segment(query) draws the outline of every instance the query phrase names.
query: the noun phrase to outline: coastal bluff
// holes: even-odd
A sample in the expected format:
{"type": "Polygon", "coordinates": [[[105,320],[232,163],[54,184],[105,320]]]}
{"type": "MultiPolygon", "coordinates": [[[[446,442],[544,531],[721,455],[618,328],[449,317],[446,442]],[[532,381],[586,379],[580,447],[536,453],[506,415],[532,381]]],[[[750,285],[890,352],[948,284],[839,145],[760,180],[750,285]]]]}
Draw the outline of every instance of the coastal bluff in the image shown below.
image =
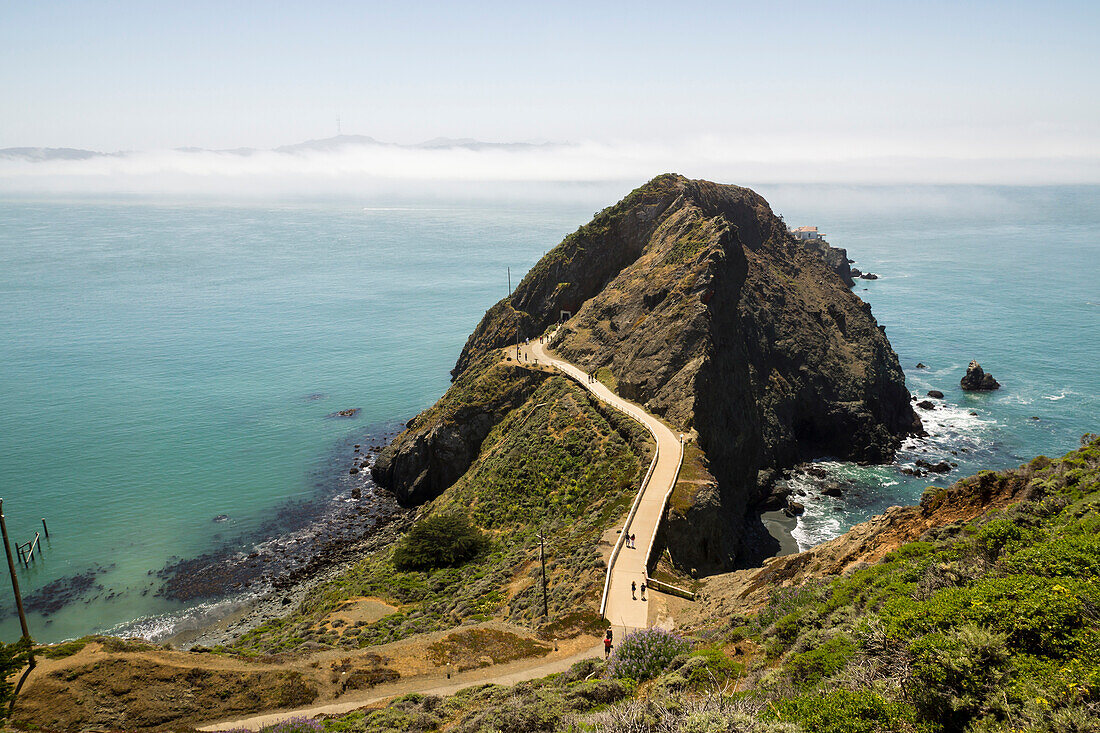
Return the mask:
{"type": "Polygon", "coordinates": [[[376,481],[408,505],[438,497],[469,468],[483,439],[509,412],[528,402],[544,377],[500,362],[498,350],[520,338],[536,337],[561,322],[555,351],[698,442],[710,479],[677,496],[666,515],[664,539],[676,564],[697,570],[731,568],[743,552],[747,511],[767,498],[780,472],[802,461],[823,456],[874,463],[889,460],[905,435],[921,431],[898,360],[867,304],[850,291],[846,256],[797,241],[763,198],[749,189],[665,174],[645,184],[564,239],[532,268],[510,296],[492,305],[468,339],[452,372],[454,383],[438,403],[410,421],[406,430],[380,453],[371,471],[376,481]]]}

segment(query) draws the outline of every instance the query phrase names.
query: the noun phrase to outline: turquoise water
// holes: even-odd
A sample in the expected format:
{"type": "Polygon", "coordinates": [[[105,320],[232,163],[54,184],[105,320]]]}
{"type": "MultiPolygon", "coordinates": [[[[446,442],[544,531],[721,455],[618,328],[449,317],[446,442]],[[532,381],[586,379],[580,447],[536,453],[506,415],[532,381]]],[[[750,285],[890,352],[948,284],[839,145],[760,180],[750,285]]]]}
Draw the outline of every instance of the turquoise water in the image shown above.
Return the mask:
{"type": "MultiPolygon", "coordinates": [[[[347,472],[346,444],[408,418],[444,392],[455,357],[485,308],[507,293],[506,266],[517,279],[551,246],[629,188],[564,189],[550,204],[533,200],[387,203],[376,201],[220,205],[132,200],[0,199],[0,493],[14,540],[29,540],[46,517],[52,537],[40,563],[19,573],[24,594],[94,568],[97,587],[47,618],[32,613],[31,632],[45,642],[115,627],[136,618],[178,613],[187,605],[156,597],[157,572],[171,557],[192,557],[260,529],[273,513],[295,511],[287,502],[329,496],[347,472]],[[362,407],[354,419],[326,418],[331,412],[362,407]]],[[[1062,454],[1097,425],[1100,346],[1100,209],[1098,188],[880,188],[764,186],[758,188],[790,224],[816,224],[879,280],[856,285],[890,335],[914,391],[938,388],[947,394],[929,422],[933,438],[909,445],[899,460],[956,454],[959,471],[1013,465],[1037,453],[1062,454]],[[976,358],[1005,385],[997,394],[967,395],[956,388],[969,359],[976,358]]],[[[843,503],[813,499],[796,535],[805,545],[816,542],[889,505],[912,502],[932,479],[911,479],[890,466],[870,469],[836,464],[834,471],[856,482],[843,503]]],[[[0,583],[4,640],[18,636],[7,582],[0,583]]]]}
{"type": "Polygon", "coordinates": [[[916,458],[955,461],[960,467],[945,476],[909,477],[892,467],[833,466],[836,476],[856,483],[840,501],[812,493],[812,481],[794,482],[812,494],[794,535],[805,549],[892,505],[915,503],[928,485],[944,485],[981,469],[1014,466],[1039,454],[1060,455],[1077,446],[1082,433],[1100,431],[1100,187],[766,187],[758,189],[791,224],[817,224],[835,246],[846,247],[857,268],[880,275],[877,281],[858,280],[854,291],[870,303],[901,361],[910,390],[924,398],[929,389],[938,389],[946,395],[931,412],[918,410],[931,437],[907,442],[898,463],[911,465],[916,458]],[[971,359],[977,359],[1003,386],[991,393],[963,392],[958,383],[971,359]]]}

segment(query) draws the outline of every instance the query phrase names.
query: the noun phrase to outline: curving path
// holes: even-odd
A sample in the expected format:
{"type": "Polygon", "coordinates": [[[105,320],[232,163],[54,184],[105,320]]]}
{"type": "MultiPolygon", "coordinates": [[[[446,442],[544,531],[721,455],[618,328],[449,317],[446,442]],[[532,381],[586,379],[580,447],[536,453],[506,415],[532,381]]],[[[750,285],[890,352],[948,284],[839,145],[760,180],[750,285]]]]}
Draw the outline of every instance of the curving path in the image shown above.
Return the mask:
{"type": "MultiPolygon", "coordinates": [[[[602,401],[629,415],[646,426],[657,440],[658,452],[647,481],[642,486],[609,560],[604,616],[614,627],[616,642],[631,631],[648,627],[648,602],[641,600],[640,588],[646,578],[646,564],[664,509],[665,498],[676,482],[682,457],[681,438],[663,423],[636,404],[622,398],[598,381],[589,381],[589,375],[574,365],[549,353],[547,345],[536,340],[517,348],[528,362],[549,365],[572,377],[602,401]],[[635,547],[628,548],[624,539],[632,532],[635,536],[635,547]],[[632,582],[640,589],[634,598],[631,592],[632,582]]],[[[347,699],[295,710],[287,710],[211,724],[198,729],[202,731],[222,731],[243,728],[253,730],[297,716],[310,717],[325,714],[340,714],[399,695],[414,692],[425,694],[447,695],[474,684],[489,682],[508,685],[566,670],[576,661],[602,655],[603,644],[567,657],[551,660],[523,660],[495,670],[495,674],[457,675],[452,681],[437,675],[380,686],[361,697],[349,695],[347,699]]]]}
{"type": "MultiPolygon", "coordinates": [[[[633,515],[627,521],[620,536],[621,547],[612,554],[609,563],[609,580],[604,616],[618,630],[617,639],[632,630],[648,627],[648,603],[641,600],[640,591],[636,600],[632,597],[631,584],[635,583],[640,588],[646,577],[646,562],[664,510],[665,498],[676,482],[682,457],[681,438],[667,426],[640,406],[617,395],[601,382],[589,380],[589,375],[569,362],[554,356],[548,351],[548,345],[536,339],[519,347],[521,353],[526,352],[529,361],[553,366],[576,380],[602,401],[629,415],[646,426],[658,442],[657,460],[648,481],[641,488],[633,515]],[[636,536],[634,549],[627,548],[624,538],[632,532],[636,536]]],[[[545,340],[552,343],[553,334],[545,340]]]]}

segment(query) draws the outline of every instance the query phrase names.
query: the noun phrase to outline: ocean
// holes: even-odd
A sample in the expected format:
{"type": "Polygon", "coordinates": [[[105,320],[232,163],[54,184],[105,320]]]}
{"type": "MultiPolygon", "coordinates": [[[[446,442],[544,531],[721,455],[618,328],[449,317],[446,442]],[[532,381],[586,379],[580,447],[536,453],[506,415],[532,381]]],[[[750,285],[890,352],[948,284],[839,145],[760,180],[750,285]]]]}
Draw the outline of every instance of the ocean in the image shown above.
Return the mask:
{"type": "MultiPolygon", "coordinates": [[[[47,643],[102,630],[158,637],[222,613],[260,586],[233,587],[211,602],[164,594],[164,581],[195,557],[217,552],[248,554],[259,541],[297,543],[302,527],[340,510],[357,485],[382,507],[364,474],[353,476],[354,444],[377,445],[445,391],[458,351],[485,310],[528,270],[547,250],[633,186],[563,186],[554,196],[427,198],[217,203],[195,199],[0,197],[0,494],[12,542],[29,542],[47,521],[50,535],[32,566],[18,571],[34,638],[47,643]]],[[[816,225],[877,281],[857,281],[856,292],[871,304],[901,360],[912,392],[944,391],[932,411],[920,411],[932,436],[908,442],[895,465],[870,468],[824,461],[845,487],[844,499],[824,498],[810,480],[795,485],[810,494],[794,535],[803,548],[823,541],[891,505],[916,502],[925,486],[1073,449],[1084,432],[1099,430],[1100,386],[1100,187],[764,186],[755,187],[791,225],[816,225]],[[985,394],[963,393],[957,383],[973,358],[1002,383],[1002,390],[985,394]],[[953,460],[959,466],[945,476],[911,477],[898,470],[919,458],[953,460]]],[[[0,581],[1,639],[19,636],[9,584],[0,581]]]]}

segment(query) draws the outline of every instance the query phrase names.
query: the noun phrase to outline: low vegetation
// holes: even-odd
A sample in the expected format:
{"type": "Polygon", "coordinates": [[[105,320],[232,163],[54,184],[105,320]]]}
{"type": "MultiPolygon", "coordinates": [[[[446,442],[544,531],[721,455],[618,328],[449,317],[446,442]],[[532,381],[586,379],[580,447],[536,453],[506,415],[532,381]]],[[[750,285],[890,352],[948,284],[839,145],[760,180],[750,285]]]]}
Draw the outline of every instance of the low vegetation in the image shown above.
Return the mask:
{"type": "Polygon", "coordinates": [[[429,570],[447,567],[457,567],[475,558],[488,548],[489,540],[485,534],[470,524],[468,517],[460,513],[442,513],[428,516],[415,524],[394,549],[393,560],[396,569],[402,571],[429,570]]]}
{"type": "Polygon", "coordinates": [[[420,730],[499,731],[719,731],[834,733],[893,731],[918,733],[1039,731],[1061,733],[1100,732],[1100,437],[1089,435],[1080,449],[1058,460],[1041,457],[1015,471],[984,472],[924,500],[928,503],[962,501],[1008,482],[1019,485],[1018,502],[968,521],[931,529],[919,541],[900,546],[879,562],[845,574],[772,590],[768,602],[755,614],[715,620],[710,627],[693,629],[689,640],[654,630],[622,640],[611,662],[589,660],[567,673],[509,688],[477,686],[450,698],[403,698],[384,708],[324,722],[328,731],[420,730]]]}
{"type": "Polygon", "coordinates": [[[592,401],[581,387],[562,377],[550,377],[489,433],[473,466],[458,482],[422,510],[421,517],[401,542],[370,555],[339,577],[315,589],[293,614],[264,624],[243,637],[233,649],[246,655],[290,651],[312,644],[359,648],[495,618],[553,631],[558,638],[601,630],[598,610],[604,567],[599,548],[600,535],[626,513],[652,453],[649,435],[633,421],[592,401]],[[398,611],[373,622],[361,621],[336,627],[325,621],[349,599],[375,597],[398,607],[398,611]],[[540,544],[546,555],[548,619],[542,619],[540,544]]]}

